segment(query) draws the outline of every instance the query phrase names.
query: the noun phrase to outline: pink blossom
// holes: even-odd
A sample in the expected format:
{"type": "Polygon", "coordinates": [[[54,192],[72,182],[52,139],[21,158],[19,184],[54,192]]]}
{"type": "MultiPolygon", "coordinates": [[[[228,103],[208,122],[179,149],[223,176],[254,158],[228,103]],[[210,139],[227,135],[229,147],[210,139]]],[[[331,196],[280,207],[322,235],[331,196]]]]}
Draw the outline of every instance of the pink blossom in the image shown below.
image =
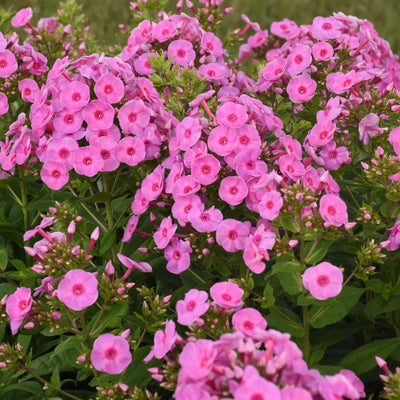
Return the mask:
{"type": "Polygon", "coordinates": [[[24,319],[30,310],[32,305],[31,289],[24,287],[20,287],[12,294],[8,296],[6,304],[6,312],[9,318],[11,329],[12,334],[15,335],[18,331],[18,330],[24,319]]]}
{"type": "Polygon", "coordinates": [[[117,157],[117,150],[118,142],[110,137],[104,136],[103,137],[99,137],[95,140],[92,140],[91,145],[99,150],[101,158],[103,159],[103,166],[100,170],[100,172],[107,172],[116,170],[119,166],[120,162],[117,157]]]}
{"type": "Polygon", "coordinates": [[[260,78],[259,82],[259,90],[262,91],[267,89],[271,85],[270,81],[274,81],[279,79],[285,73],[287,68],[288,62],[287,58],[279,57],[267,63],[267,64],[259,73],[260,78]]]}
{"type": "Polygon", "coordinates": [[[260,212],[261,217],[271,221],[279,216],[280,211],[283,205],[283,199],[281,193],[275,190],[271,190],[273,191],[266,192],[263,196],[259,204],[258,208],[259,214],[260,212]]]}
{"type": "Polygon", "coordinates": [[[212,82],[220,81],[223,79],[227,78],[230,72],[228,68],[224,65],[216,62],[212,63],[204,64],[199,67],[197,75],[206,79],[207,81],[212,82]]]}
{"type": "Polygon", "coordinates": [[[217,158],[210,154],[205,154],[193,160],[191,169],[192,175],[195,180],[201,184],[205,185],[209,185],[217,180],[218,176],[218,173],[220,169],[220,164],[217,158]]]}
{"type": "Polygon", "coordinates": [[[266,267],[265,262],[262,261],[265,259],[269,260],[269,256],[267,251],[258,248],[252,241],[248,241],[243,252],[243,259],[247,267],[254,273],[258,274],[264,271],[266,267]]]}
{"type": "Polygon", "coordinates": [[[245,241],[248,236],[249,232],[249,228],[248,224],[239,221],[234,219],[225,219],[218,225],[216,233],[216,239],[217,243],[221,246],[228,252],[234,253],[238,250],[243,250],[245,246],[245,241]]]}
{"type": "Polygon", "coordinates": [[[49,144],[47,150],[47,161],[55,161],[64,164],[68,171],[73,168],[73,154],[78,147],[78,142],[74,139],[70,137],[65,137],[61,139],[53,139],[49,144]]]}
{"type": "Polygon", "coordinates": [[[165,331],[159,330],[155,332],[154,339],[154,344],[150,352],[143,360],[146,363],[150,361],[154,357],[158,359],[162,359],[168,352],[173,346],[178,338],[178,336],[175,330],[175,323],[171,320],[166,320],[165,331]]]}
{"type": "Polygon", "coordinates": [[[40,172],[40,176],[43,181],[50,189],[54,190],[58,190],[62,188],[69,180],[69,176],[68,171],[66,167],[63,163],[56,161],[46,161],[43,166],[40,172]]]}
{"type": "Polygon", "coordinates": [[[231,102],[227,102],[218,108],[216,115],[218,123],[228,128],[239,128],[247,122],[248,117],[246,109],[243,105],[231,102]]]}
{"type": "Polygon", "coordinates": [[[268,168],[266,163],[262,160],[258,160],[262,152],[260,148],[251,148],[244,150],[240,151],[234,159],[234,165],[237,175],[241,177],[245,180],[247,180],[255,176],[261,176],[267,173],[268,168]]]}
{"type": "Polygon", "coordinates": [[[27,24],[31,19],[33,15],[33,13],[31,7],[27,7],[29,8],[20,9],[14,17],[12,18],[11,23],[13,27],[18,28],[23,26],[27,24]]]}
{"type": "Polygon", "coordinates": [[[310,65],[312,60],[311,55],[311,49],[309,46],[301,44],[297,44],[292,51],[288,57],[288,61],[287,72],[293,76],[298,74],[304,71],[310,65]]]}
{"type": "Polygon", "coordinates": [[[187,343],[179,357],[179,361],[181,365],[181,373],[192,378],[191,379],[196,381],[206,377],[210,372],[213,366],[214,361],[217,355],[217,351],[214,345],[213,341],[205,339],[199,339],[196,341],[187,343]]]}
{"type": "Polygon", "coordinates": [[[138,138],[130,136],[127,136],[119,142],[116,150],[116,154],[119,161],[124,163],[130,166],[134,166],[138,164],[145,159],[146,149],[145,151],[145,146],[142,140],[138,138]]]}
{"type": "Polygon", "coordinates": [[[128,271],[130,270],[131,271],[135,268],[143,272],[147,273],[152,272],[152,268],[151,265],[146,262],[142,261],[143,262],[137,262],[126,256],[122,254],[118,253],[117,256],[121,263],[127,267],[128,271]]]}
{"type": "Polygon", "coordinates": [[[192,225],[198,232],[212,232],[216,230],[219,223],[223,220],[223,216],[221,211],[213,206],[206,210],[205,211],[203,206],[201,207],[192,207],[189,212],[188,216],[188,220],[192,225]]]}
{"type": "Polygon", "coordinates": [[[149,57],[156,57],[156,53],[144,53],[137,58],[134,63],[134,67],[136,71],[139,75],[148,75],[154,73],[155,71],[152,67],[150,60],[149,62],[149,57]]]}
{"type": "Polygon", "coordinates": [[[271,33],[284,39],[289,39],[294,38],[300,33],[300,29],[295,22],[286,18],[282,21],[277,21],[272,23],[270,28],[271,32],[271,33]]]}
{"type": "Polygon", "coordinates": [[[174,40],[169,45],[167,51],[168,57],[172,57],[172,62],[182,67],[188,67],[190,63],[195,60],[196,54],[194,50],[193,51],[193,46],[191,42],[186,40],[174,40]]]}
{"type": "Polygon", "coordinates": [[[341,94],[347,91],[354,85],[358,83],[362,80],[361,76],[355,70],[351,70],[345,74],[341,71],[329,74],[326,79],[326,86],[329,91],[336,94],[341,94]]]}
{"type": "Polygon", "coordinates": [[[234,311],[238,310],[242,307],[244,303],[242,299],[244,292],[236,283],[230,282],[218,282],[213,285],[210,289],[210,294],[215,303],[220,307],[224,309],[229,309],[234,311]]]}
{"type": "Polygon", "coordinates": [[[341,29],[344,28],[344,24],[333,17],[329,17],[325,18],[319,16],[314,18],[311,31],[313,36],[318,40],[323,41],[327,41],[331,39],[336,39],[343,34],[342,33],[341,29]]]}
{"type": "Polygon", "coordinates": [[[82,113],[83,118],[87,123],[89,128],[93,130],[107,129],[111,127],[113,123],[115,113],[113,108],[110,104],[103,101],[97,100],[92,100],[87,106],[83,108],[82,113]]]}
{"type": "Polygon", "coordinates": [[[143,179],[141,187],[142,191],[142,195],[149,201],[155,200],[161,193],[163,189],[164,185],[164,170],[162,166],[158,165],[152,172],[143,179]]]}
{"type": "Polygon", "coordinates": [[[85,84],[81,82],[77,81],[72,81],[63,87],[61,91],[60,96],[61,101],[68,110],[79,110],[86,106],[89,102],[90,98],[90,91],[89,87],[85,84]]]}
{"type": "Polygon", "coordinates": [[[117,77],[112,74],[108,73],[101,76],[97,81],[94,87],[94,91],[98,99],[105,102],[113,104],[114,103],[118,103],[122,98],[124,94],[124,85],[122,81],[117,77]]]}
{"type": "Polygon", "coordinates": [[[248,187],[245,181],[242,177],[238,176],[229,176],[222,179],[219,189],[218,193],[221,199],[227,203],[231,205],[237,205],[241,203],[245,199],[248,194],[248,187]]]}
{"type": "Polygon", "coordinates": [[[92,364],[97,371],[104,372],[111,374],[121,374],[132,361],[132,356],[129,343],[124,337],[118,336],[108,333],[100,335],[94,342],[90,357],[92,364]]]}
{"type": "Polygon", "coordinates": [[[155,39],[156,39],[161,43],[162,43],[170,39],[175,35],[176,31],[176,29],[175,24],[168,20],[163,20],[153,26],[152,34],[155,39]]]}
{"type": "Polygon", "coordinates": [[[345,146],[336,147],[336,142],[332,141],[324,146],[320,153],[321,157],[324,161],[325,168],[332,170],[337,170],[343,163],[347,164],[352,161],[349,156],[349,152],[345,146]]]}
{"type": "Polygon", "coordinates": [[[297,387],[285,387],[281,389],[281,398],[287,400],[313,400],[312,396],[309,391],[305,389],[297,387]]]}
{"type": "Polygon", "coordinates": [[[0,115],[3,115],[7,113],[9,109],[8,99],[6,94],[2,93],[0,93],[0,115]]]}
{"type": "Polygon", "coordinates": [[[19,80],[18,87],[19,91],[21,92],[22,98],[25,101],[33,103],[35,99],[36,95],[39,91],[39,88],[37,83],[34,79],[27,78],[20,81],[19,80]]]}
{"type": "Polygon", "coordinates": [[[249,337],[255,337],[258,330],[265,330],[267,326],[267,322],[264,318],[259,311],[253,308],[246,308],[236,311],[232,318],[232,323],[235,329],[243,333],[249,337]]]}
{"type": "Polygon", "coordinates": [[[314,95],[317,85],[315,81],[311,77],[307,75],[301,75],[295,77],[291,79],[287,86],[287,92],[289,97],[292,102],[297,103],[303,103],[309,101],[314,95]]]}
{"type": "Polygon", "coordinates": [[[180,240],[173,238],[170,245],[166,247],[164,252],[167,263],[166,267],[168,271],[174,274],[179,274],[185,270],[190,267],[190,253],[193,252],[189,242],[180,240]]]}
{"type": "Polygon", "coordinates": [[[177,124],[176,129],[176,136],[178,140],[179,144],[179,148],[182,150],[186,150],[196,144],[200,137],[202,132],[199,120],[191,117],[187,117],[177,124]]]}
{"type": "Polygon", "coordinates": [[[176,180],[174,187],[173,185],[172,193],[175,200],[182,196],[188,196],[193,194],[197,192],[200,188],[200,183],[196,181],[192,175],[185,175],[187,176],[182,176],[176,180]]]}
{"type": "Polygon", "coordinates": [[[96,278],[93,274],[80,269],[76,269],[68,271],[60,283],[57,290],[57,297],[69,308],[75,311],[81,311],[95,303],[98,297],[98,283],[96,278]]]}
{"type": "Polygon", "coordinates": [[[317,122],[320,123],[326,120],[330,120],[331,121],[341,114],[342,108],[340,104],[340,96],[336,96],[329,99],[324,110],[319,110],[317,113],[317,122]]]}
{"type": "Polygon", "coordinates": [[[53,125],[56,131],[66,134],[77,132],[81,128],[83,120],[81,111],[72,111],[65,109],[64,110],[56,113],[53,121],[53,125]]]}
{"type": "MultiPolygon", "coordinates": [[[[360,121],[358,129],[359,131],[359,138],[366,146],[369,142],[371,137],[373,137],[383,133],[383,129],[379,127],[380,119],[378,115],[374,113],[369,113],[360,121]]],[[[390,142],[390,137],[389,140],[390,142]]]]}
{"type": "Polygon", "coordinates": [[[343,274],[340,268],[337,267],[328,262],[323,262],[315,266],[307,268],[303,276],[302,281],[305,288],[310,292],[312,296],[319,300],[324,300],[338,295],[342,291],[343,274]]]}
{"type": "Polygon", "coordinates": [[[175,390],[174,396],[175,400],[189,400],[193,399],[200,400],[211,400],[210,394],[205,390],[200,387],[197,383],[193,384],[188,384],[183,387],[177,387],[176,392],[175,390]]]}
{"type": "Polygon", "coordinates": [[[330,43],[326,42],[316,42],[312,47],[312,54],[315,60],[318,61],[329,61],[332,57],[334,53],[333,47],[332,47],[330,43]]]}
{"type": "Polygon", "coordinates": [[[182,325],[190,325],[203,315],[207,311],[209,307],[208,296],[207,292],[194,289],[192,289],[186,293],[184,300],[179,300],[176,305],[176,309],[178,317],[178,323],[182,325]]]}
{"type": "Polygon", "coordinates": [[[93,146],[85,146],[79,148],[74,151],[73,156],[73,165],[76,172],[81,175],[92,177],[98,173],[104,166],[104,162],[101,156],[99,149],[93,146]]]}
{"type": "Polygon", "coordinates": [[[347,209],[346,203],[342,200],[336,195],[332,194],[327,194],[322,196],[320,200],[320,205],[319,210],[322,217],[326,222],[334,226],[338,227],[348,222],[348,218],[347,209]]]}
{"type": "Polygon", "coordinates": [[[138,189],[135,194],[133,202],[131,204],[131,209],[134,214],[140,215],[146,211],[150,205],[148,200],[142,195],[142,190],[138,189]]]}
{"type": "Polygon", "coordinates": [[[166,247],[173,236],[174,235],[177,228],[177,224],[173,224],[172,221],[171,216],[167,216],[169,217],[164,218],[160,225],[158,230],[155,232],[153,237],[157,247],[160,249],[164,249],[166,247]]]}
{"type": "Polygon", "coordinates": [[[208,136],[207,143],[210,150],[218,155],[223,156],[230,154],[236,147],[238,142],[236,131],[233,129],[220,125],[213,129],[208,136]]]}
{"type": "Polygon", "coordinates": [[[13,53],[8,50],[4,50],[0,51],[0,77],[2,78],[6,78],[13,74],[18,68],[18,64],[13,53]]]}
{"type": "Polygon", "coordinates": [[[400,127],[396,127],[392,129],[389,135],[388,139],[394,150],[397,155],[400,155],[400,127]]]}
{"type": "Polygon", "coordinates": [[[140,132],[144,128],[147,126],[150,120],[151,112],[149,108],[145,106],[142,100],[131,100],[126,103],[119,109],[118,116],[122,132],[126,134],[131,133],[135,134],[140,132]]]}
{"type": "Polygon", "coordinates": [[[292,180],[296,180],[301,178],[305,172],[305,170],[304,166],[301,161],[297,160],[295,156],[288,154],[284,155],[279,158],[279,167],[283,175],[288,177],[292,179],[292,180]]]}
{"type": "Polygon", "coordinates": [[[333,122],[329,120],[325,120],[318,123],[313,126],[313,127],[309,132],[308,136],[309,143],[313,146],[323,146],[333,139],[336,127],[336,124],[332,123],[333,122]]]}
{"type": "Polygon", "coordinates": [[[182,224],[188,223],[188,216],[190,211],[194,206],[199,208],[203,205],[198,195],[190,194],[192,195],[181,196],[177,196],[173,205],[172,206],[171,210],[174,217],[176,219],[182,224]]]}
{"type": "Polygon", "coordinates": [[[237,151],[241,152],[240,151],[253,149],[257,150],[261,147],[261,143],[260,134],[254,126],[250,125],[244,125],[236,130],[238,140],[237,151]]]}
{"type": "Polygon", "coordinates": [[[137,215],[133,215],[129,220],[123,236],[122,242],[129,242],[136,228],[139,218],[137,215]]]}
{"type": "Polygon", "coordinates": [[[201,48],[205,51],[217,57],[221,56],[224,52],[221,41],[220,40],[216,35],[211,32],[204,32],[201,39],[201,48]]]}

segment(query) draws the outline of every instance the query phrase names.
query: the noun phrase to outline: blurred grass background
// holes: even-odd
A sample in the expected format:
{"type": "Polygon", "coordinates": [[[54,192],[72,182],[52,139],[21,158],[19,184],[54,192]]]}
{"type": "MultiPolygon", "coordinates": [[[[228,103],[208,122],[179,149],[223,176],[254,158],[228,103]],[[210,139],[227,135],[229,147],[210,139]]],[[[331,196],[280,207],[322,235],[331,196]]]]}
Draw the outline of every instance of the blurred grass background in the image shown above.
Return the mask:
{"type": "MultiPolygon", "coordinates": [[[[388,40],[394,53],[400,54],[400,37],[398,28],[400,20],[400,0],[297,0],[226,0],[221,4],[226,7],[230,6],[234,7],[234,11],[227,18],[224,25],[232,29],[245,26],[239,15],[245,14],[252,20],[259,23],[263,29],[269,29],[271,23],[286,18],[293,20],[298,24],[311,24],[314,16],[328,16],[335,12],[341,11],[347,14],[370,20],[382,38],[388,40]]],[[[130,24],[129,0],[78,0],[82,5],[94,35],[100,43],[114,44],[119,24],[130,24]]],[[[55,15],[58,5],[58,0],[0,0],[0,6],[6,8],[11,7],[15,10],[30,6],[34,11],[34,23],[41,17],[46,17],[55,15]]],[[[169,10],[174,10],[177,0],[169,0],[169,10]]],[[[199,3],[195,0],[192,0],[196,7],[199,3]]],[[[187,12],[186,7],[182,10],[187,12]]]]}

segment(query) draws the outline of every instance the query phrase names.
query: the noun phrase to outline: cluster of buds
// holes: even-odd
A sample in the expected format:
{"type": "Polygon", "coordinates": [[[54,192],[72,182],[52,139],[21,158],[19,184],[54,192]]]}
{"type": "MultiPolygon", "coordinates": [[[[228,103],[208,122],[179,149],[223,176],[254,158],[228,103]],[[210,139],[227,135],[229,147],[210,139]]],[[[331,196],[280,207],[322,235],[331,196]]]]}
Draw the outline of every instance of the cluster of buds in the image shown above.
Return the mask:
{"type": "Polygon", "coordinates": [[[7,343],[2,343],[0,346],[0,370],[3,371],[8,370],[12,371],[16,369],[18,365],[25,361],[26,355],[20,342],[12,346],[7,343]]]}
{"type": "Polygon", "coordinates": [[[371,205],[364,204],[360,209],[359,213],[359,217],[357,217],[357,221],[364,224],[369,223],[373,225],[380,225],[382,221],[380,215],[375,211],[371,205]]]}
{"type": "Polygon", "coordinates": [[[400,399],[400,369],[398,366],[393,374],[387,365],[386,361],[381,358],[377,356],[375,358],[378,365],[384,372],[386,374],[381,374],[380,377],[384,383],[384,393],[381,397],[382,399],[395,400],[400,399]]]}
{"type": "MultiPolygon", "coordinates": [[[[366,243],[361,249],[361,250],[357,252],[357,257],[361,266],[370,266],[374,263],[382,263],[382,259],[386,258],[386,254],[383,254],[382,251],[389,243],[388,241],[377,243],[376,244],[374,239],[372,239],[366,243]]],[[[369,268],[367,268],[363,271],[369,271],[369,268]]]]}
{"type": "MultiPolygon", "coordinates": [[[[155,292],[155,288],[149,288],[145,286],[141,286],[143,287],[137,289],[140,295],[143,299],[142,310],[142,316],[148,320],[152,320],[155,316],[159,317],[166,313],[169,306],[170,305],[171,295],[165,296],[166,297],[161,297],[155,292]]],[[[156,328],[156,326],[153,327],[156,328]]]]}
{"type": "Polygon", "coordinates": [[[156,400],[161,399],[157,393],[153,394],[150,391],[141,389],[136,387],[132,388],[122,383],[118,383],[114,384],[110,383],[103,386],[96,387],[97,393],[96,400],[156,400]]]}

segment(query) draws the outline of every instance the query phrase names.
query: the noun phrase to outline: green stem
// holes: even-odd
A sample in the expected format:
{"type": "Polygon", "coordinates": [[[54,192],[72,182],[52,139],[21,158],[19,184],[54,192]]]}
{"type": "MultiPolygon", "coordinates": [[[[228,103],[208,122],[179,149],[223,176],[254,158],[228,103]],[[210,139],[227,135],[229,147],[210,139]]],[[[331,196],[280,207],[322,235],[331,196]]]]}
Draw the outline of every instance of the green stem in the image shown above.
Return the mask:
{"type": "MultiPolygon", "coordinates": [[[[108,229],[111,230],[114,228],[114,222],[112,206],[111,201],[111,194],[108,177],[108,173],[103,171],[102,175],[103,179],[103,187],[104,193],[106,193],[109,197],[105,202],[107,220],[108,224],[108,229]]],[[[118,262],[117,251],[117,245],[114,241],[114,243],[112,247],[112,258],[114,262],[118,262]]]]}
{"type": "Polygon", "coordinates": [[[310,340],[310,324],[308,312],[308,306],[303,306],[303,317],[304,337],[304,346],[303,350],[304,360],[308,363],[310,360],[311,351],[310,340]]]}
{"type": "Polygon", "coordinates": [[[188,270],[200,281],[204,284],[206,284],[206,282],[197,274],[190,268],[188,270]]]}
{"type": "Polygon", "coordinates": [[[25,365],[22,366],[18,368],[18,369],[22,370],[33,376],[36,379],[42,383],[45,387],[52,388],[56,389],[59,393],[71,399],[76,400],[82,400],[82,399],[66,392],[60,388],[54,386],[49,382],[44,379],[38,375],[33,371],[25,365]]]}
{"type": "MultiPolygon", "coordinates": [[[[29,211],[27,210],[28,200],[27,192],[26,187],[26,183],[24,179],[24,170],[21,168],[19,168],[20,185],[21,197],[21,201],[22,205],[21,206],[23,214],[24,224],[24,230],[25,232],[29,230],[30,228],[29,215],[29,211]]],[[[27,252],[26,255],[26,264],[29,268],[32,264],[32,258],[27,252]]],[[[25,244],[29,246],[30,243],[29,242],[25,244]]]]}
{"type": "Polygon", "coordinates": [[[89,337],[91,337],[93,334],[97,325],[99,322],[106,308],[106,303],[104,303],[94,324],[92,328],[89,333],[89,337]]]}

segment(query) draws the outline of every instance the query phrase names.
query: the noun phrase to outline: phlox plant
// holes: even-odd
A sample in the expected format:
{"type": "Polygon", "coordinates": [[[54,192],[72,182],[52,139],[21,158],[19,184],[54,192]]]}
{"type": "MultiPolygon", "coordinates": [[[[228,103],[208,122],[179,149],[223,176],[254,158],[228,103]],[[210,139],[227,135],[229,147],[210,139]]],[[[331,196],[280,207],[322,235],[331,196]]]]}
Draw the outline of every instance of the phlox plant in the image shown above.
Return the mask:
{"type": "Polygon", "coordinates": [[[400,327],[400,79],[398,58],[369,22],[339,12],[327,17],[316,16],[308,26],[286,19],[272,23],[268,29],[242,15],[243,25],[220,38],[217,29],[232,9],[223,7],[223,0],[178,1],[174,14],[165,12],[163,2],[151,0],[130,3],[133,25],[123,29],[127,36],[111,48],[101,48],[91,34],[75,1],[62,2],[57,17],[36,19],[29,7],[15,13],[2,10],[0,40],[0,232],[0,398],[5,399],[157,399],[310,400],[395,398],[399,395],[400,327]]]}

